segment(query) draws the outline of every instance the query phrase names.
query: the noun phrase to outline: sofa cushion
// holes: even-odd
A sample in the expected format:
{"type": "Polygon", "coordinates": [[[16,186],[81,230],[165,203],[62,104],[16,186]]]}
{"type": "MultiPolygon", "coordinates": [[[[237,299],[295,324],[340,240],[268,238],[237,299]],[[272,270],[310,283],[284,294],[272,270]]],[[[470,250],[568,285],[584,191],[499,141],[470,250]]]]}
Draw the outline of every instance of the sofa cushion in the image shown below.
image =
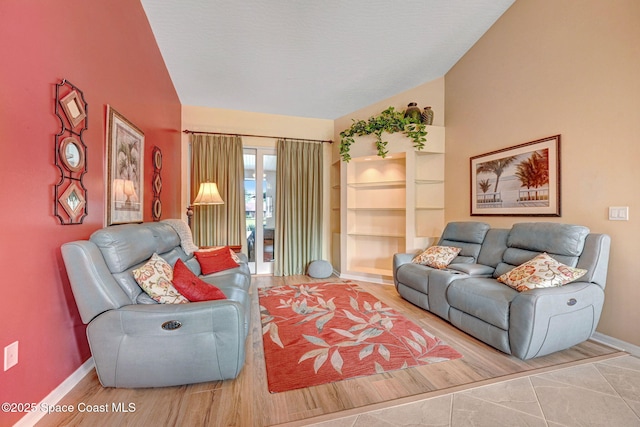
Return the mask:
{"type": "Polygon", "coordinates": [[[540,222],[536,223],[522,223],[514,224],[507,239],[507,248],[504,252],[502,262],[495,268],[494,277],[496,278],[506,273],[515,267],[529,261],[541,253],[545,252],[551,255],[558,261],[571,267],[575,267],[584,248],[585,241],[590,229],[586,227],[568,224],[540,222]]]}
{"type": "Polygon", "coordinates": [[[100,250],[111,273],[120,273],[150,258],[154,253],[161,254],[171,250],[180,244],[179,236],[169,224],[157,223],[131,224],[116,225],[98,230],[91,235],[90,239],[100,250]]]}
{"type": "Polygon", "coordinates": [[[457,247],[443,246],[431,246],[413,259],[412,263],[424,265],[434,268],[443,269],[447,267],[456,256],[460,253],[461,249],[457,247]]]}
{"type": "Polygon", "coordinates": [[[547,253],[543,253],[529,261],[498,277],[497,280],[521,292],[537,288],[559,287],[583,276],[587,271],[583,269],[572,268],[561,263],[550,257],[547,253]]]}
{"type": "Polygon", "coordinates": [[[140,286],[151,298],[160,303],[168,303],[173,304],[186,303],[190,302],[176,290],[172,283],[173,275],[173,269],[169,264],[156,254],[154,253],[149,261],[142,266],[132,271],[134,277],[136,281],[140,286]]]}
{"type": "Polygon", "coordinates": [[[480,222],[452,222],[447,224],[437,245],[444,246],[448,246],[459,247],[461,250],[457,258],[452,262],[459,263],[475,263],[480,251],[482,242],[490,228],[488,224],[480,222]]]}
{"type": "Polygon", "coordinates": [[[496,268],[499,263],[502,262],[503,255],[507,247],[507,241],[510,229],[490,229],[487,233],[481,249],[477,259],[477,263],[489,266],[496,268]]]}
{"type": "Polygon", "coordinates": [[[186,297],[189,301],[193,302],[224,299],[226,298],[225,294],[218,288],[214,285],[205,282],[192,273],[182,260],[178,260],[174,266],[172,283],[179,293],[186,297]]]}
{"type": "Polygon", "coordinates": [[[441,238],[443,240],[472,243],[481,244],[484,240],[486,234],[490,228],[489,224],[478,222],[451,222],[446,225],[441,238]]]}
{"type": "Polygon", "coordinates": [[[582,252],[586,237],[589,233],[589,229],[583,226],[555,223],[535,222],[537,223],[518,223],[513,225],[508,237],[507,244],[509,248],[517,248],[540,252],[545,252],[553,254],[578,257],[582,252]]]}
{"type": "Polygon", "coordinates": [[[229,247],[221,247],[223,248],[203,251],[196,251],[195,255],[201,267],[202,274],[206,275],[233,268],[239,267],[239,264],[235,262],[231,256],[229,247]]]}
{"type": "Polygon", "coordinates": [[[470,277],[453,281],[449,286],[447,290],[447,298],[450,306],[481,320],[504,330],[509,330],[509,312],[511,302],[519,293],[515,290],[498,282],[492,278],[484,278],[470,277]]]}

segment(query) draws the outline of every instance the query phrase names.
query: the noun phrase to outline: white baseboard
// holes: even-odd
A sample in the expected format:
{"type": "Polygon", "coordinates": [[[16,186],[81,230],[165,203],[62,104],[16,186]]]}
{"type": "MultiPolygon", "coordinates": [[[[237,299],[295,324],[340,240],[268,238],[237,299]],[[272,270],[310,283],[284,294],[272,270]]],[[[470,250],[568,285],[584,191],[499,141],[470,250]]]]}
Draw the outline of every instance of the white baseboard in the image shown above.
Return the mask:
{"type": "Polygon", "coordinates": [[[590,339],[597,342],[610,346],[622,351],[625,351],[637,357],[640,357],[640,347],[607,335],[597,332],[595,332],[590,339]]]}
{"type": "Polygon", "coordinates": [[[355,280],[363,281],[373,283],[392,285],[394,284],[393,280],[388,280],[384,279],[380,276],[375,277],[369,276],[365,276],[350,274],[340,274],[340,278],[344,279],[355,280]]]}
{"type": "MultiPolygon", "coordinates": [[[[56,404],[80,382],[88,373],[92,371],[95,365],[92,356],[75,371],[39,403],[38,404],[38,408],[52,406],[56,404]]],[[[16,427],[21,427],[34,426],[40,419],[46,415],[46,412],[38,411],[30,412],[13,425],[16,427]]]]}

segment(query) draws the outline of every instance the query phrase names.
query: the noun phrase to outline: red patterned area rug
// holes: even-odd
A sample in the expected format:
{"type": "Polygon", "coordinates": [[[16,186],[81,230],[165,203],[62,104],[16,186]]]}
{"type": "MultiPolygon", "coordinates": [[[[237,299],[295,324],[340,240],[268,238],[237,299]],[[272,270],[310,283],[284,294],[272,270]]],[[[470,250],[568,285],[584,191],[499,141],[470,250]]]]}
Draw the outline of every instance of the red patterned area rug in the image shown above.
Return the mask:
{"type": "Polygon", "coordinates": [[[354,283],[337,282],[333,283],[311,283],[273,288],[259,289],[259,296],[264,348],[269,391],[274,393],[401,369],[461,358],[461,354],[422,328],[381,302],[354,283]]]}

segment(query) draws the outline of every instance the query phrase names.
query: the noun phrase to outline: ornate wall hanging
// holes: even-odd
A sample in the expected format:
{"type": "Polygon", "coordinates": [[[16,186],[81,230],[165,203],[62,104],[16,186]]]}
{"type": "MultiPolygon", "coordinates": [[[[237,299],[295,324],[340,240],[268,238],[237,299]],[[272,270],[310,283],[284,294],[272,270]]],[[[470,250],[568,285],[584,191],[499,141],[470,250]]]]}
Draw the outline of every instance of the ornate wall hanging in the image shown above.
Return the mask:
{"type": "Polygon", "coordinates": [[[87,205],[87,190],[83,183],[83,178],[87,171],[86,157],[87,149],[83,139],[83,134],[88,125],[87,104],[84,99],[83,93],[75,86],[66,80],[56,84],[55,105],[55,113],[61,124],[61,129],[55,136],[55,164],[61,172],[60,180],[55,187],[54,212],[62,225],[81,224],[88,212],[87,205]]]}
{"type": "Polygon", "coordinates": [[[160,148],[155,145],[152,152],[152,156],[154,171],[152,184],[153,192],[152,213],[152,217],[154,221],[159,221],[161,217],[162,213],[162,207],[160,197],[162,186],[162,182],[160,173],[162,168],[162,154],[160,148]]]}

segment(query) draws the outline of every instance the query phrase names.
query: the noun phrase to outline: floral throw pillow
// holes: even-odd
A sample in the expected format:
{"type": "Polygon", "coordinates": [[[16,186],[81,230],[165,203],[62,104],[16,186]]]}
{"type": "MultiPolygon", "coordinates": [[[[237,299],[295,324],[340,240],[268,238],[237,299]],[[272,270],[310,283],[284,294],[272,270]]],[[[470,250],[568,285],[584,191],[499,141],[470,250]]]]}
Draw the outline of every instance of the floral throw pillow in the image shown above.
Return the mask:
{"type": "Polygon", "coordinates": [[[445,269],[461,251],[461,248],[445,246],[431,246],[423,252],[415,257],[411,262],[439,269],[445,269]]]}
{"type": "Polygon", "coordinates": [[[139,285],[151,298],[160,303],[168,303],[175,304],[190,302],[176,290],[172,283],[173,277],[173,269],[163,258],[154,253],[150,260],[142,266],[132,272],[135,279],[139,285]]]}
{"type": "Polygon", "coordinates": [[[557,287],[562,286],[583,276],[587,270],[570,267],[559,262],[546,253],[542,253],[529,261],[513,269],[497,278],[497,280],[521,292],[539,288],[557,287]]]}

